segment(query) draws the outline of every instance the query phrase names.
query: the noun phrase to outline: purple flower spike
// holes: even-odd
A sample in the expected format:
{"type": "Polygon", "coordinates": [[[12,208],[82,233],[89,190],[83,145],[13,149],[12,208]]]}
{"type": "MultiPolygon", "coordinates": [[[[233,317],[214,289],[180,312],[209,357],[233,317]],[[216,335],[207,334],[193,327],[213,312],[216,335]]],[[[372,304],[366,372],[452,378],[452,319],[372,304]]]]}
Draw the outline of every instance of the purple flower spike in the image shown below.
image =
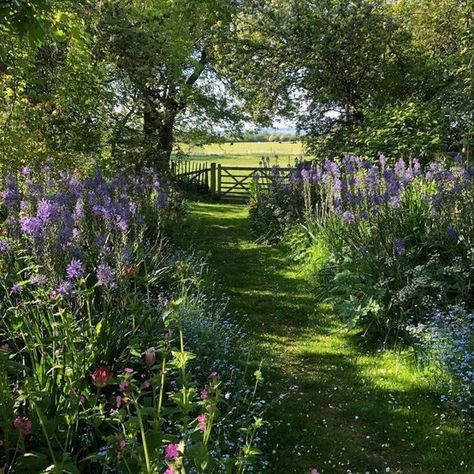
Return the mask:
{"type": "Polygon", "coordinates": [[[98,266],[97,272],[97,276],[98,284],[107,288],[112,289],[116,287],[115,276],[112,268],[107,264],[103,263],[98,266]]]}
{"type": "Polygon", "coordinates": [[[25,234],[30,235],[38,239],[41,235],[43,224],[41,220],[37,217],[20,217],[20,225],[22,230],[25,234]]]}
{"type": "Polygon", "coordinates": [[[85,273],[85,270],[83,265],[81,261],[73,258],[67,267],[66,270],[67,279],[70,280],[83,277],[85,273]]]}
{"type": "Polygon", "coordinates": [[[353,213],[349,211],[345,211],[342,215],[343,220],[348,223],[350,223],[354,221],[354,215],[353,213]]]}
{"type": "Polygon", "coordinates": [[[34,274],[30,279],[30,283],[34,285],[40,286],[45,284],[46,282],[46,278],[44,275],[40,274],[34,274]]]}
{"type": "Polygon", "coordinates": [[[396,254],[400,256],[403,256],[406,252],[406,248],[404,239],[398,238],[396,238],[393,243],[393,249],[396,254]]]}
{"type": "Polygon", "coordinates": [[[56,290],[57,294],[63,297],[67,297],[71,294],[73,290],[73,286],[71,282],[67,281],[63,281],[58,287],[56,290]]]}
{"type": "Polygon", "coordinates": [[[14,294],[19,294],[23,291],[23,287],[18,283],[16,283],[12,286],[11,291],[11,293],[14,294]]]}

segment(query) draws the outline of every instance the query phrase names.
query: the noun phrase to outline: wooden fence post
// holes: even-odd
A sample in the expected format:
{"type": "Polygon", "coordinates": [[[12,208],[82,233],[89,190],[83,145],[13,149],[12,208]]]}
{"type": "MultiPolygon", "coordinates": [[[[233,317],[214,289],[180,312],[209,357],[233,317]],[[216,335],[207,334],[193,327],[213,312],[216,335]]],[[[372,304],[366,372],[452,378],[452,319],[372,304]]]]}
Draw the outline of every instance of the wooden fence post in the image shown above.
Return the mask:
{"type": "Polygon", "coordinates": [[[222,168],[221,164],[218,164],[217,169],[217,193],[219,197],[220,197],[222,189],[222,168]]]}
{"type": "Polygon", "coordinates": [[[211,195],[213,195],[213,197],[216,193],[216,163],[212,162],[210,165],[210,187],[211,195]]]}

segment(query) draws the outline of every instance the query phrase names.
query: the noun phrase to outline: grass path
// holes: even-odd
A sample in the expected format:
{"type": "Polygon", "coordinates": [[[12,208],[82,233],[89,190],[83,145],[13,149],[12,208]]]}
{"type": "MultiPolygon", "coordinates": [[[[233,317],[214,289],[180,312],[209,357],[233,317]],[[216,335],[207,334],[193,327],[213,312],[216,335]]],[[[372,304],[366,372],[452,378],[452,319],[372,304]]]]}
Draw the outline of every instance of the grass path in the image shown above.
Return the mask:
{"type": "Polygon", "coordinates": [[[195,246],[208,254],[219,289],[230,297],[231,309],[245,316],[244,324],[252,343],[264,360],[265,387],[271,392],[267,397],[272,405],[264,417],[272,424],[264,451],[271,464],[267,472],[282,473],[309,473],[314,466],[322,473],[369,473],[384,472],[419,473],[451,473],[474,472],[472,440],[461,432],[459,421],[444,414],[426,383],[402,354],[365,352],[356,342],[356,335],[345,328],[334,315],[330,307],[317,305],[301,274],[281,246],[267,246],[254,243],[250,234],[246,207],[241,205],[214,203],[192,203],[190,221],[195,246]]]}

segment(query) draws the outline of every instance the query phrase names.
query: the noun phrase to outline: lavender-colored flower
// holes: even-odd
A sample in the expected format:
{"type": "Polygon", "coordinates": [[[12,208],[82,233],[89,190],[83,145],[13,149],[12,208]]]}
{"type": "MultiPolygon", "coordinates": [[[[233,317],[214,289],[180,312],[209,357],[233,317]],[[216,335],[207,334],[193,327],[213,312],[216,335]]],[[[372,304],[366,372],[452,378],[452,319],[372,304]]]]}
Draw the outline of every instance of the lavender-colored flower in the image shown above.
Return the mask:
{"type": "Polygon", "coordinates": [[[113,269],[106,263],[103,263],[98,266],[97,271],[97,276],[98,284],[107,288],[112,289],[116,287],[115,276],[113,269]]]}
{"type": "Polygon", "coordinates": [[[400,175],[403,175],[406,169],[406,165],[405,161],[401,158],[395,163],[394,168],[396,173],[400,175]]]}
{"type": "Polygon", "coordinates": [[[18,283],[14,283],[11,289],[11,293],[14,294],[20,294],[23,290],[23,286],[22,286],[18,283]]]}
{"type": "Polygon", "coordinates": [[[8,241],[6,240],[0,240],[0,251],[2,252],[6,252],[10,250],[10,245],[8,241]]]}
{"type": "Polygon", "coordinates": [[[157,204],[162,207],[166,207],[168,202],[168,198],[167,193],[162,191],[163,192],[158,193],[157,198],[157,204]]]}
{"type": "Polygon", "coordinates": [[[20,194],[18,188],[17,183],[14,177],[8,176],[6,179],[5,191],[3,193],[3,203],[7,206],[11,206],[17,204],[20,199],[20,194]]]}
{"type": "Polygon", "coordinates": [[[384,166],[386,162],[386,158],[384,154],[380,154],[379,157],[379,163],[383,166],[384,166]]]}
{"type": "Polygon", "coordinates": [[[25,165],[22,169],[22,173],[24,176],[28,176],[31,175],[32,171],[31,168],[30,168],[26,166],[25,165]]]}
{"type": "Polygon", "coordinates": [[[36,274],[32,276],[29,281],[30,283],[31,284],[40,286],[45,284],[46,282],[46,277],[42,274],[36,274]]]}
{"type": "Polygon", "coordinates": [[[459,153],[457,153],[454,157],[454,159],[453,157],[454,162],[458,163],[462,163],[463,162],[463,158],[461,154],[459,153]]]}
{"type": "Polygon", "coordinates": [[[396,238],[393,243],[393,250],[397,255],[402,256],[406,253],[406,247],[404,239],[400,238],[396,238]]]}
{"type": "Polygon", "coordinates": [[[75,208],[75,215],[76,219],[83,219],[85,216],[84,206],[84,202],[82,198],[80,198],[76,201],[75,208]]]}
{"type": "Polygon", "coordinates": [[[33,236],[33,237],[38,238],[41,236],[43,225],[42,221],[37,217],[20,217],[20,225],[22,230],[25,234],[33,236]]]}
{"type": "Polygon", "coordinates": [[[84,266],[80,260],[73,258],[67,267],[66,270],[67,279],[69,280],[82,278],[85,274],[85,270],[84,266]]]}
{"type": "Polygon", "coordinates": [[[353,213],[349,211],[345,211],[342,215],[343,220],[348,223],[353,222],[355,218],[353,213]]]}
{"type": "Polygon", "coordinates": [[[303,181],[308,182],[310,178],[310,174],[308,170],[304,169],[301,172],[301,176],[303,180],[303,181]]]}
{"type": "Polygon", "coordinates": [[[130,202],[128,206],[129,210],[131,214],[135,214],[137,210],[138,205],[134,202],[130,202]]]}
{"type": "Polygon", "coordinates": [[[49,224],[54,218],[55,208],[54,204],[47,200],[42,199],[38,202],[37,209],[37,218],[41,220],[41,222],[45,225],[49,224]]]}
{"type": "Polygon", "coordinates": [[[128,229],[128,224],[125,218],[119,217],[116,223],[115,224],[116,227],[119,231],[124,232],[128,229]]]}
{"type": "Polygon", "coordinates": [[[62,281],[56,290],[56,293],[60,296],[65,297],[69,296],[72,292],[74,287],[73,288],[73,284],[69,281],[62,281]]]}
{"type": "Polygon", "coordinates": [[[390,205],[394,208],[399,208],[401,205],[401,200],[399,196],[392,196],[390,199],[390,205]]]}

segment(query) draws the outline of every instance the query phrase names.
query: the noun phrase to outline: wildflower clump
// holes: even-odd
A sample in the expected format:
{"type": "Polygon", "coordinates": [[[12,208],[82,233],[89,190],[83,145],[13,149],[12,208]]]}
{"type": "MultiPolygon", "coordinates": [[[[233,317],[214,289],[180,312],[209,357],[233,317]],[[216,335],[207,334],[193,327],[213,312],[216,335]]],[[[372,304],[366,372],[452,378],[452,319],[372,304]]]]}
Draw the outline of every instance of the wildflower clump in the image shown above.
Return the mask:
{"type": "Polygon", "coordinates": [[[172,241],[183,225],[182,195],[153,170],[121,170],[110,176],[97,169],[90,174],[56,170],[50,162],[41,172],[31,167],[7,177],[0,197],[0,304],[1,308],[0,343],[0,464],[10,472],[183,472],[204,469],[217,473],[254,464],[255,458],[239,431],[252,428],[261,411],[243,376],[244,371],[231,363],[234,333],[216,310],[210,308],[201,292],[198,265],[172,241]],[[226,353],[209,351],[198,342],[209,339],[217,349],[218,330],[227,335],[226,353]],[[232,401],[224,396],[220,386],[233,387],[232,401]],[[210,378],[208,365],[219,368],[210,378]]]}

